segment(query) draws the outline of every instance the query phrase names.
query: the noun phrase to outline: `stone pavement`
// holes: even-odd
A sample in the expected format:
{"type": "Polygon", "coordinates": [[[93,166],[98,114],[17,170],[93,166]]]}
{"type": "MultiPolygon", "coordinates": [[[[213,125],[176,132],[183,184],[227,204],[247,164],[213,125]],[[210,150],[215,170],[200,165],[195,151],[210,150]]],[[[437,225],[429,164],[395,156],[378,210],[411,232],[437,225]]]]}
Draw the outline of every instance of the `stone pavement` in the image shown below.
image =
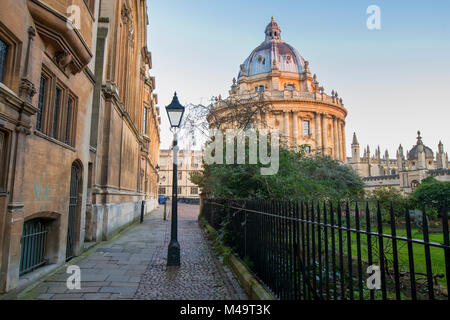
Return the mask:
{"type": "Polygon", "coordinates": [[[198,212],[198,206],[179,204],[179,240],[181,248],[181,268],[166,267],[167,249],[170,238],[170,218],[166,222],[162,218],[162,206],[145,218],[144,223],[131,228],[114,240],[106,244],[97,246],[91,254],[77,264],[81,270],[81,289],[68,289],[66,283],[69,276],[64,268],[51,276],[32,290],[37,299],[51,300],[82,299],[80,300],[116,299],[246,299],[245,293],[233,277],[213,255],[204,237],[196,219],[198,212]]]}

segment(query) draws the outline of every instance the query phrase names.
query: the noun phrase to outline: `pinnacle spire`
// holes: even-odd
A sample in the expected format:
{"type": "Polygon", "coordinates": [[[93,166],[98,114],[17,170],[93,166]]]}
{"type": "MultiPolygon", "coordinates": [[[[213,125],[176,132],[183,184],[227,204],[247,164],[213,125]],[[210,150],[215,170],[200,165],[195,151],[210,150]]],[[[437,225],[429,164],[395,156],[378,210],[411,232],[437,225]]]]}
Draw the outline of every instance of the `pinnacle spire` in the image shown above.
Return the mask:
{"type": "Polygon", "coordinates": [[[423,144],[422,140],[421,133],[420,131],[417,131],[418,136],[417,137],[417,145],[423,144]]]}
{"type": "Polygon", "coordinates": [[[352,145],[356,145],[359,144],[356,136],[356,135],[355,131],[353,134],[353,138],[352,145]]]}

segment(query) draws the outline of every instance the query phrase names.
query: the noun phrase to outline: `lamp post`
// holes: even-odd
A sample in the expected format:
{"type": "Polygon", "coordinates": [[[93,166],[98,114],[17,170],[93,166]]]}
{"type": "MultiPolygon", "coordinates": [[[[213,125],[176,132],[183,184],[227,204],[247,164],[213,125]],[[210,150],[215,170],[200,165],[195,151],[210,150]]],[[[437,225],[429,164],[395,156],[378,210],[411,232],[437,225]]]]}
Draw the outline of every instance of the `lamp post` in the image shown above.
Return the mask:
{"type": "Polygon", "coordinates": [[[180,246],[178,242],[177,235],[177,179],[178,181],[177,172],[177,158],[178,152],[177,137],[177,133],[176,128],[180,127],[181,122],[185,109],[179,102],[176,92],[170,105],[166,106],[166,109],[170,123],[172,129],[174,127],[173,153],[173,172],[172,195],[172,206],[171,229],[171,239],[168,247],[168,251],[167,266],[180,266],[180,246]]]}

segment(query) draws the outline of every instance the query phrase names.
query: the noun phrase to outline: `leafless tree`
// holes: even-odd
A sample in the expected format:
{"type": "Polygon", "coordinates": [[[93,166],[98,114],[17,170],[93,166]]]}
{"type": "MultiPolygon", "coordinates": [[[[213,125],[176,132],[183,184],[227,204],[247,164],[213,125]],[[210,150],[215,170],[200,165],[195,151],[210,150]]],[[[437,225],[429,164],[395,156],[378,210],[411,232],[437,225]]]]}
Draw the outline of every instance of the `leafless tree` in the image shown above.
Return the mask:
{"type": "Polygon", "coordinates": [[[209,137],[209,129],[214,128],[219,130],[228,128],[239,129],[245,129],[254,125],[258,122],[264,127],[268,127],[265,116],[260,116],[268,113],[273,109],[273,105],[263,92],[259,92],[241,97],[230,96],[226,100],[220,97],[212,97],[209,104],[190,104],[186,106],[186,110],[183,122],[182,131],[178,136],[182,138],[195,136],[196,139],[209,137]]]}

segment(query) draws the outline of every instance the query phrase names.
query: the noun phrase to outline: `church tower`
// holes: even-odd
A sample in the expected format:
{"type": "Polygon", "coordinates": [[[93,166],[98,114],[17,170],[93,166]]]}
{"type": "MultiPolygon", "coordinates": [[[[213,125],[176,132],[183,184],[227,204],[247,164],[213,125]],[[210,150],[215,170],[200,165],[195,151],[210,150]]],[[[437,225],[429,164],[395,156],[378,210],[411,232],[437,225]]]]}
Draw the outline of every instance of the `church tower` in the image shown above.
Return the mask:
{"type": "Polygon", "coordinates": [[[359,163],[360,161],[360,148],[356,135],[356,133],[353,134],[353,139],[351,147],[352,152],[352,156],[351,158],[352,163],[359,163]]]}
{"type": "Polygon", "coordinates": [[[396,154],[397,162],[398,171],[400,172],[404,170],[404,159],[403,148],[401,144],[400,144],[396,154]]]}
{"type": "Polygon", "coordinates": [[[445,151],[444,153],[444,147],[441,141],[439,141],[438,148],[438,152],[437,150],[436,157],[437,169],[448,169],[448,155],[445,151]]]}

